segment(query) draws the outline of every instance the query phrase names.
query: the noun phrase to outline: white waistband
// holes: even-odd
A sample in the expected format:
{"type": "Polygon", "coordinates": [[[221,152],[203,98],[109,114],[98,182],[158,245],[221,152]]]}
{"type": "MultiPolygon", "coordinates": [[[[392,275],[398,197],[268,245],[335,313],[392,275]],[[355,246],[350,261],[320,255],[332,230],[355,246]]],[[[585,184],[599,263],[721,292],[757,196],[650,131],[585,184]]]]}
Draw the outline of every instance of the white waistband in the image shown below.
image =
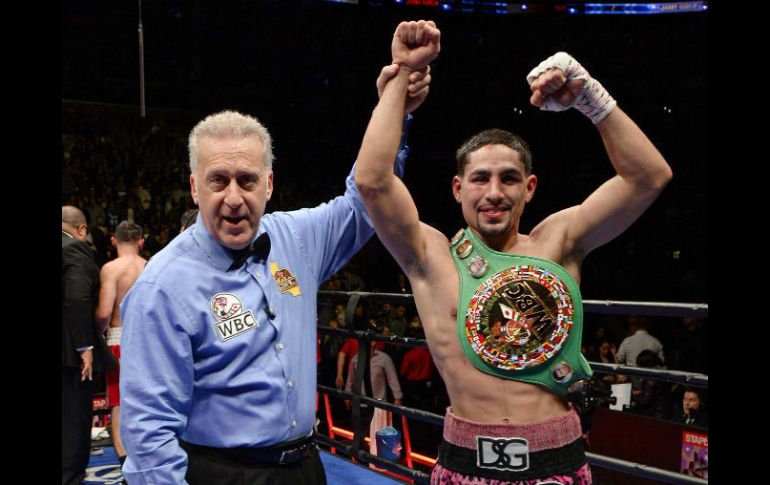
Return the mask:
{"type": "Polygon", "coordinates": [[[107,338],[106,336],[107,345],[113,346],[116,345],[120,345],[121,336],[122,332],[122,327],[110,327],[107,331],[107,338]]]}

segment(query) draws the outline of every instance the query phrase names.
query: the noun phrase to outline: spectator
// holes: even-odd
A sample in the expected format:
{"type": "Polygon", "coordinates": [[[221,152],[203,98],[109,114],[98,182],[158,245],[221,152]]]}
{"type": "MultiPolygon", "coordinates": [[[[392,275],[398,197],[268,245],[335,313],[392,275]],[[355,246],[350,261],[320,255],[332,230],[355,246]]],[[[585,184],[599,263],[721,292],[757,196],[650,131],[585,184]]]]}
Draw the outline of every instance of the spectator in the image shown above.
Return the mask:
{"type": "MultiPolygon", "coordinates": [[[[103,266],[100,273],[101,288],[99,294],[99,302],[96,311],[96,320],[102,332],[107,331],[107,343],[114,357],[120,359],[120,344],[122,329],[122,321],[119,306],[125,295],[136,280],[147,262],[140,254],[144,240],[141,226],[124,220],[117,227],[111,244],[116,247],[118,257],[103,266]]],[[[120,403],[119,380],[120,365],[106,374],[108,405],[111,410],[110,431],[117,456],[122,466],[126,459],[126,453],[120,434],[120,403]]]]}
{"type": "Polygon", "coordinates": [[[703,427],[708,427],[708,419],[706,406],[701,391],[689,387],[684,389],[681,408],[679,408],[675,414],[675,421],[689,425],[703,427]]]}
{"type": "Polygon", "coordinates": [[[622,341],[617,353],[617,362],[631,366],[637,366],[637,357],[643,350],[651,350],[658,356],[661,362],[665,362],[663,350],[663,346],[659,340],[647,332],[646,318],[633,315],[629,319],[630,324],[629,329],[630,335],[622,341]]]}
{"type": "MultiPolygon", "coordinates": [[[[405,353],[400,366],[400,374],[404,383],[404,398],[406,406],[427,410],[431,409],[430,404],[432,391],[433,363],[428,347],[415,347],[410,349],[405,353]]],[[[425,340],[424,332],[420,329],[410,329],[407,332],[407,337],[425,340]]]]}
{"type": "MultiPolygon", "coordinates": [[[[402,405],[402,401],[403,395],[393,361],[389,355],[382,351],[376,346],[377,342],[371,342],[370,353],[370,380],[374,399],[387,401],[387,389],[389,388],[394,399],[393,403],[397,405],[402,405]]],[[[352,357],[349,367],[345,388],[346,392],[353,392],[356,371],[358,364],[358,356],[357,354],[352,357]]],[[[362,428],[369,425],[374,409],[366,404],[362,404],[361,409],[361,423],[362,428]]],[[[362,395],[366,395],[364,385],[362,382],[360,391],[362,395]]],[[[350,407],[350,402],[348,399],[346,406],[350,407]]],[[[375,439],[372,435],[371,439],[375,439]]]]}
{"type": "Polygon", "coordinates": [[[682,325],[674,334],[674,339],[675,345],[670,353],[671,355],[671,363],[670,367],[677,370],[700,373],[704,374],[708,373],[708,340],[706,322],[696,317],[689,316],[682,319],[682,325]]]}
{"type": "Polygon", "coordinates": [[[346,267],[341,270],[341,275],[340,279],[341,285],[343,291],[364,291],[365,287],[365,284],[362,278],[358,275],[352,272],[349,267],[346,267]]]}
{"type": "Polygon", "coordinates": [[[85,216],[78,208],[71,206],[62,206],[62,434],[62,484],[79,484],[83,481],[90,454],[92,415],[93,373],[111,370],[115,364],[94,321],[94,311],[97,307],[99,288],[99,270],[92,252],[84,241],[88,230],[85,216]]]}
{"type": "MultiPolygon", "coordinates": [[[[632,390],[632,397],[631,410],[637,414],[664,419],[669,419],[671,415],[672,402],[671,395],[671,385],[665,381],[649,377],[645,377],[640,380],[637,387],[632,390]]],[[[652,350],[644,350],[637,356],[637,366],[640,367],[654,369],[660,369],[664,367],[658,356],[652,350]]]]}
{"type": "MultiPolygon", "coordinates": [[[[587,354],[586,356],[589,360],[607,364],[613,364],[617,363],[616,350],[615,344],[603,339],[598,345],[597,351],[593,355],[587,354]]],[[[609,385],[619,383],[617,374],[604,374],[601,378],[603,382],[609,385]]],[[[622,381],[627,383],[627,380],[622,381]]]]}
{"type": "Polygon", "coordinates": [[[405,336],[406,331],[407,327],[406,314],[406,307],[403,305],[398,305],[393,308],[389,320],[389,326],[393,334],[401,337],[405,336]]]}

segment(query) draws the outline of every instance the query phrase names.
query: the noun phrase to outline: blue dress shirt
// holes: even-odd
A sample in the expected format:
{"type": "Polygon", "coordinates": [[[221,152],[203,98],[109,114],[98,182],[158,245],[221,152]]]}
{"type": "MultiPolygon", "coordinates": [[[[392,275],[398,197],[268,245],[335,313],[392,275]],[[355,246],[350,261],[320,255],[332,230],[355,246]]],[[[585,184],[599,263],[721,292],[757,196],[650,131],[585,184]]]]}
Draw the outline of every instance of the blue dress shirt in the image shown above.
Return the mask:
{"type": "MultiPolygon", "coordinates": [[[[272,243],[267,259],[258,263],[252,255],[241,268],[227,271],[233,259],[229,251],[213,239],[200,219],[152,258],[120,305],[123,324],[121,347],[121,435],[129,456],[122,470],[130,484],[186,484],[187,456],[177,440],[219,448],[271,446],[311,434],[315,423],[317,290],[320,284],[345,265],[375,232],[353,180],[354,169],[347,178],[345,194],[311,209],[264,214],[257,235],[268,232],[272,243]],[[300,294],[284,291],[294,283],[300,294]]],[[[408,151],[404,135],[394,168],[400,177],[408,151]]]]}

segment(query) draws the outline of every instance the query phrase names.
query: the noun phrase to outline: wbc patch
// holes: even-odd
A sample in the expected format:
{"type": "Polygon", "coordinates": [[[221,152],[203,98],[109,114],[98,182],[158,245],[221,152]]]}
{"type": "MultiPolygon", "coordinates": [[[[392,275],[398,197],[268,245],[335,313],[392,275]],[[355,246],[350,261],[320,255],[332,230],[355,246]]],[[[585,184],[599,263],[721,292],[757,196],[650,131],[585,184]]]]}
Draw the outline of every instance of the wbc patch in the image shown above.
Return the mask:
{"type": "Polygon", "coordinates": [[[480,468],[488,468],[500,470],[521,472],[529,469],[529,454],[528,441],[523,438],[497,438],[493,437],[477,436],[477,466],[480,468]]]}
{"type": "Polygon", "coordinates": [[[217,320],[215,326],[217,335],[222,342],[229,340],[248,331],[259,327],[259,324],[252,314],[251,310],[244,310],[240,301],[235,295],[228,293],[218,293],[211,299],[211,311],[217,320]]]}
{"type": "MultiPolygon", "coordinates": [[[[511,267],[496,273],[481,285],[470,300],[465,321],[465,336],[473,351],[487,364],[502,370],[519,370],[543,364],[560,351],[567,341],[573,326],[574,303],[565,283],[552,271],[535,265],[511,267]]],[[[553,369],[553,378],[559,382],[566,382],[572,375],[572,368],[561,367],[553,369]]]]}

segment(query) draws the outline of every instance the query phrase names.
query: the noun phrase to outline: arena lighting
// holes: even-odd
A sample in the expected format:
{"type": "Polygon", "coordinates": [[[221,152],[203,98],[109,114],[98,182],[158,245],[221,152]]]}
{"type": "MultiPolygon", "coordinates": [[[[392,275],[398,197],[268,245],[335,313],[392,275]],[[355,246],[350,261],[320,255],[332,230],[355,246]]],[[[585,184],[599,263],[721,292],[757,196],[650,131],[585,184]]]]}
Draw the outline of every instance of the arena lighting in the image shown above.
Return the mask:
{"type": "Polygon", "coordinates": [[[617,14],[621,15],[656,14],[696,12],[704,11],[708,9],[707,1],[697,1],[695,2],[652,3],[640,4],[618,3],[585,3],[584,10],[584,14],[617,14]]]}
{"type": "Polygon", "coordinates": [[[417,7],[436,8],[443,11],[470,13],[512,14],[552,14],[579,15],[583,14],[592,15],[632,15],[701,12],[708,10],[708,1],[680,2],[652,3],[571,3],[550,5],[488,0],[323,0],[327,2],[361,5],[377,8],[392,5],[402,6],[406,8],[417,7]]]}

